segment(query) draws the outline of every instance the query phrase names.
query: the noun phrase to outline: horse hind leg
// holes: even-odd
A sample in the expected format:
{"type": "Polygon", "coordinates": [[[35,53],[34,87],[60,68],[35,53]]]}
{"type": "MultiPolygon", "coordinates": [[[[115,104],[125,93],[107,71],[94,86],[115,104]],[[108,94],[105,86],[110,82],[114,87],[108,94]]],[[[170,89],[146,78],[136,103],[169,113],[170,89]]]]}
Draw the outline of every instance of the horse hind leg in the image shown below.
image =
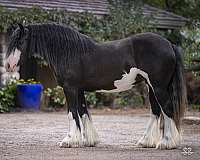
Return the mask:
{"type": "Polygon", "coordinates": [[[152,112],[148,126],[142,138],[138,141],[137,145],[139,146],[146,147],[155,147],[158,149],[171,149],[176,148],[178,144],[179,146],[180,140],[180,134],[176,126],[173,115],[173,106],[172,101],[168,92],[167,89],[161,88],[154,88],[154,91],[151,87],[149,91],[149,95],[151,106],[151,112],[152,112]]]}
{"type": "Polygon", "coordinates": [[[177,128],[173,119],[168,116],[164,113],[162,115],[162,119],[160,119],[160,126],[162,126],[161,129],[161,133],[160,140],[156,146],[157,149],[173,149],[177,147],[180,143],[181,138],[180,135],[180,134],[177,128]]]}
{"type": "Polygon", "coordinates": [[[146,148],[156,147],[156,146],[159,141],[160,134],[159,123],[159,118],[161,111],[161,110],[159,106],[156,101],[152,88],[150,86],[149,91],[149,98],[151,106],[151,110],[150,119],[148,124],[146,130],[143,135],[137,143],[136,145],[140,147],[148,147],[146,148]]]}
{"type": "Polygon", "coordinates": [[[87,104],[84,96],[84,92],[83,91],[79,91],[79,99],[80,105],[79,103],[78,107],[79,105],[78,110],[83,126],[83,129],[84,143],[85,146],[96,146],[99,142],[98,138],[99,139],[98,135],[94,126],[90,115],[87,108],[87,104]]]}
{"type": "MultiPolygon", "coordinates": [[[[163,97],[160,98],[165,99],[165,103],[161,104],[162,109],[161,111],[161,115],[159,120],[160,126],[160,139],[156,146],[157,149],[172,149],[177,147],[180,143],[181,138],[180,134],[179,129],[176,124],[174,118],[177,118],[175,117],[174,116],[174,110],[172,100],[170,96],[168,91],[166,90],[161,90],[158,95],[164,95],[165,97],[161,96],[163,97]]],[[[162,102],[161,99],[160,102],[162,102]]]]}
{"type": "MultiPolygon", "coordinates": [[[[175,123],[174,118],[174,109],[173,105],[172,100],[169,93],[170,93],[168,88],[162,87],[164,88],[159,87],[158,89],[158,87],[154,89],[153,93],[154,99],[155,99],[157,104],[156,106],[159,106],[160,110],[160,115],[158,121],[158,126],[159,126],[157,130],[159,134],[159,140],[157,141],[156,148],[159,149],[171,149],[175,148],[179,145],[180,141],[180,134],[175,123]]],[[[154,108],[153,106],[152,108],[154,108]]]]}

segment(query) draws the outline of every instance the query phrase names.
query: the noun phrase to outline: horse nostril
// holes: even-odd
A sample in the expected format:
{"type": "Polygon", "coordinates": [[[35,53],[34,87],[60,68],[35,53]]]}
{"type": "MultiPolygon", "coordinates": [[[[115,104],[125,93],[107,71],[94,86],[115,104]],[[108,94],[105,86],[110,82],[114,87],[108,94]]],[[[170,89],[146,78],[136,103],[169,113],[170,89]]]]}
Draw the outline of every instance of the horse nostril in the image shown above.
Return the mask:
{"type": "Polygon", "coordinates": [[[10,64],[8,62],[7,64],[7,68],[9,69],[10,68],[10,64]]]}
{"type": "Polygon", "coordinates": [[[17,65],[17,64],[14,64],[13,69],[18,66],[17,65]]]}
{"type": "Polygon", "coordinates": [[[8,62],[5,64],[6,71],[9,72],[10,72],[11,66],[8,62]]]}

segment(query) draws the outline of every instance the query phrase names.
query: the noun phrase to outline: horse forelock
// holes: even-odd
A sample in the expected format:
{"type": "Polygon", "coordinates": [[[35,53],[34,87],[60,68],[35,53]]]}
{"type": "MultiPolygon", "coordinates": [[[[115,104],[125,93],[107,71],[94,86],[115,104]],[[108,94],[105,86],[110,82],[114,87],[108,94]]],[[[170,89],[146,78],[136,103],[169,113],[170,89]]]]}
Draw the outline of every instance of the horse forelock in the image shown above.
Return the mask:
{"type": "Polygon", "coordinates": [[[54,24],[32,24],[34,25],[30,25],[26,26],[29,31],[27,47],[26,51],[26,55],[31,56],[37,56],[42,57],[48,62],[54,65],[59,65],[62,59],[67,61],[64,63],[69,63],[83,55],[91,52],[91,51],[94,47],[94,41],[90,38],[76,31],[69,27],[65,27],[60,25],[54,24]]]}

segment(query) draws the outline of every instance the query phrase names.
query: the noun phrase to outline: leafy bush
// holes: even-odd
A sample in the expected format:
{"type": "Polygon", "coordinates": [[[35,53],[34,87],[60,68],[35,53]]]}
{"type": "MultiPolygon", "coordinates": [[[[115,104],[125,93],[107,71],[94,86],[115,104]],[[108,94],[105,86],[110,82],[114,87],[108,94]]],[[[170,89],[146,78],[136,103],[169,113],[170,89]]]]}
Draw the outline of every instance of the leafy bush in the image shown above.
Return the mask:
{"type": "Polygon", "coordinates": [[[142,95],[132,95],[131,97],[129,93],[131,92],[121,92],[123,93],[119,94],[115,100],[115,105],[126,106],[142,106],[144,102],[143,103],[142,95]]]}
{"type": "Polygon", "coordinates": [[[97,100],[98,100],[96,96],[96,93],[94,92],[86,92],[85,97],[87,102],[90,107],[95,107],[97,104],[97,100]]]}
{"type": "Polygon", "coordinates": [[[200,112],[200,104],[192,104],[192,109],[199,110],[200,112]]]}
{"type": "Polygon", "coordinates": [[[7,112],[9,112],[15,109],[17,98],[16,99],[17,93],[17,84],[37,84],[41,82],[37,82],[33,79],[29,79],[26,81],[23,79],[19,79],[21,80],[12,80],[7,83],[4,87],[0,88],[0,113],[7,112]]]}
{"type": "Polygon", "coordinates": [[[17,80],[16,83],[19,84],[40,84],[40,82],[38,82],[33,79],[23,80],[25,79],[19,79],[21,80],[17,80]]]}
{"type": "Polygon", "coordinates": [[[106,31],[109,36],[108,39],[117,39],[124,38],[131,34],[140,33],[146,31],[147,29],[150,30],[147,27],[149,23],[150,17],[148,17],[148,18],[143,15],[142,6],[143,5],[142,1],[132,0],[133,1],[126,0],[128,1],[114,0],[109,0],[110,5],[109,6],[109,12],[110,12],[108,17],[106,17],[106,26],[107,30],[106,31]]]}
{"type": "Polygon", "coordinates": [[[64,106],[66,102],[65,96],[63,90],[63,88],[59,86],[56,87],[52,89],[50,88],[48,88],[44,91],[44,95],[48,97],[49,99],[48,106],[46,107],[55,108],[59,108],[64,107],[64,106]]]}
{"type": "Polygon", "coordinates": [[[181,32],[182,36],[183,34],[184,39],[182,45],[183,48],[185,53],[185,64],[188,70],[190,70],[196,72],[196,74],[200,75],[200,28],[200,24],[196,24],[189,28],[190,27],[184,28],[181,32]]]}
{"type": "Polygon", "coordinates": [[[2,88],[0,88],[0,113],[7,112],[13,111],[11,110],[15,107],[16,99],[16,85],[17,81],[12,81],[7,84],[7,85],[2,88]]]}
{"type": "MultiPolygon", "coordinates": [[[[56,87],[51,89],[52,88],[48,88],[44,91],[44,95],[48,97],[49,98],[47,106],[51,108],[57,108],[64,107],[64,106],[66,102],[65,93],[64,95],[63,88],[59,86],[56,87]]],[[[95,92],[86,92],[85,97],[88,104],[88,105],[92,106],[96,106],[97,105],[97,101],[96,94],[95,92]]]]}

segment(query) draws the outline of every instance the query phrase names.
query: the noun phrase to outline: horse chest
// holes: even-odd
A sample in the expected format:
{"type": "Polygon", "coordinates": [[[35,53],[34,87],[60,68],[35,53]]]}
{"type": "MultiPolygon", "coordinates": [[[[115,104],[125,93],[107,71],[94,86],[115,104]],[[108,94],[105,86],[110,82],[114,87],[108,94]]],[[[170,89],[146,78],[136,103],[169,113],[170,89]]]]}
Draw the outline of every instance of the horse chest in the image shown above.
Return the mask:
{"type": "Polygon", "coordinates": [[[129,73],[125,73],[123,74],[121,79],[117,80],[116,79],[113,83],[115,87],[116,88],[111,90],[107,90],[101,89],[103,90],[99,90],[96,92],[104,92],[109,93],[120,92],[129,90],[133,87],[135,82],[136,82],[136,78],[138,74],[145,78],[148,82],[149,81],[148,74],[145,72],[137,68],[133,67],[134,68],[131,68],[129,73]]]}

